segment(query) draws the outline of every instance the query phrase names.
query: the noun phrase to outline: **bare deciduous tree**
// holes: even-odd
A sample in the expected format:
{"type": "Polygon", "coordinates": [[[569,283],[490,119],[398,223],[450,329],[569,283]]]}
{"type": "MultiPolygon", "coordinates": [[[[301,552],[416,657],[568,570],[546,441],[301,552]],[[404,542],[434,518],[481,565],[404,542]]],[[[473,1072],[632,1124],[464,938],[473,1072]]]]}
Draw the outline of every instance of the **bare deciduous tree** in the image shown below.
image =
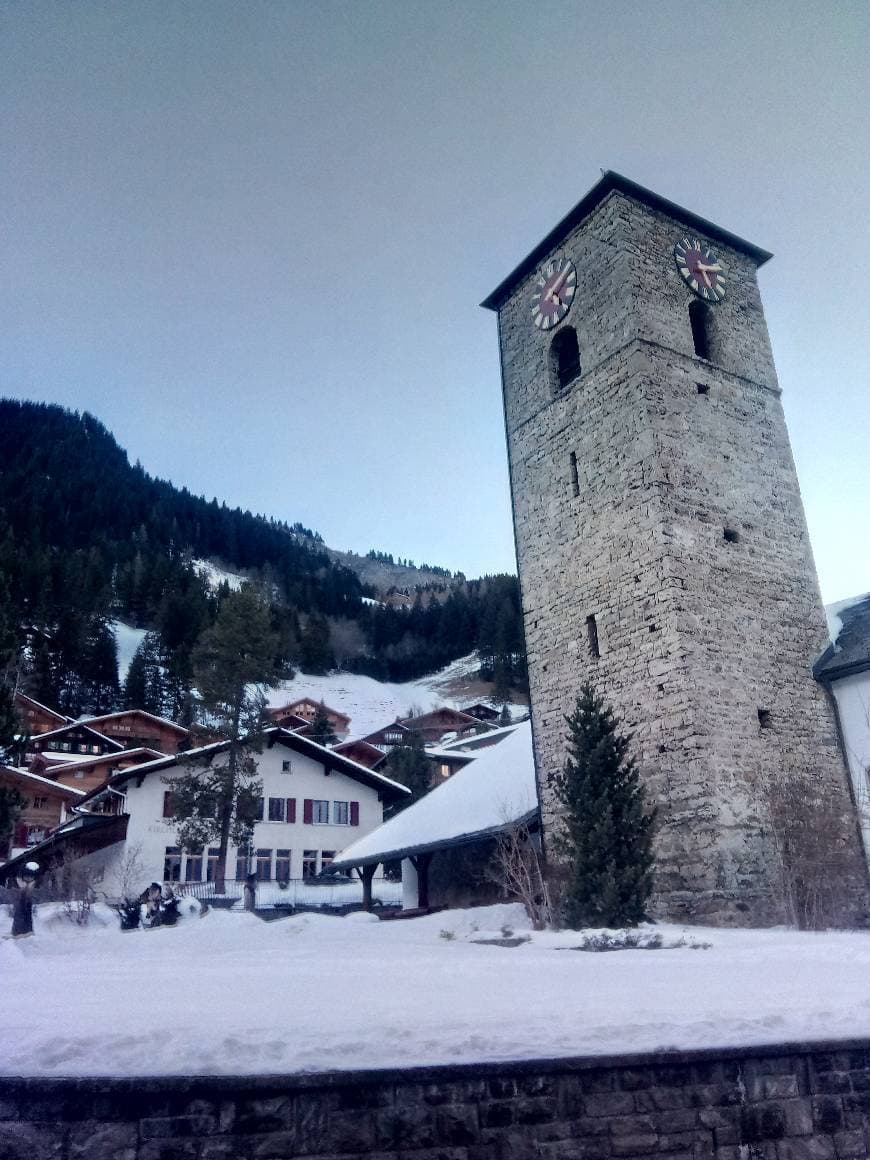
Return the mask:
{"type": "Polygon", "coordinates": [[[772,884],[785,921],[801,929],[820,929],[832,926],[841,926],[853,908],[854,866],[846,836],[847,821],[824,785],[808,777],[793,777],[786,780],[767,780],[763,790],[763,801],[768,824],[768,845],[772,884]]]}
{"type": "Polygon", "coordinates": [[[550,888],[545,875],[541,857],[528,826],[520,824],[502,830],[496,838],[492,856],[486,870],[487,876],[503,890],[506,896],[515,899],[524,905],[535,929],[540,930],[552,924],[554,911],[551,900],[550,888]]]}

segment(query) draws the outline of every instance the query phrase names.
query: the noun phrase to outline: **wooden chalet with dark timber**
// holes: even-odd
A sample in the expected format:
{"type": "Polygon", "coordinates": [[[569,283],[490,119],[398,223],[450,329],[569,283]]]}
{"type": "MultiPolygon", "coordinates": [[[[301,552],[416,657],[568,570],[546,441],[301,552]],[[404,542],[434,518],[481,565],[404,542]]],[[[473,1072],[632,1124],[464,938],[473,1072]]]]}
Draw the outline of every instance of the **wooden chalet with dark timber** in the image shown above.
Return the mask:
{"type": "Polygon", "coordinates": [[[4,841],[0,839],[0,861],[5,859],[44,840],[51,831],[66,820],[70,807],[78,803],[84,796],[84,790],[61,785],[27,769],[0,765],[0,786],[18,791],[25,803],[12,831],[4,841]]]}
{"type": "Polygon", "coordinates": [[[348,736],[351,718],[347,715],[331,708],[322,702],[310,697],[304,697],[295,700],[282,707],[268,710],[268,715],[276,724],[286,728],[296,728],[296,725],[284,725],[284,720],[287,715],[300,719],[307,724],[311,724],[319,711],[324,712],[329,720],[333,731],[340,740],[348,736]]]}
{"type": "Polygon", "coordinates": [[[50,708],[21,692],[16,692],[14,696],[14,708],[23,732],[30,737],[50,732],[69,724],[71,719],[50,708]]]}
{"type": "Polygon", "coordinates": [[[438,745],[449,735],[456,737],[467,736],[490,726],[466,713],[445,706],[417,716],[401,719],[400,724],[422,737],[425,745],[438,745]]]}
{"type": "Polygon", "coordinates": [[[84,723],[105,736],[118,742],[128,749],[149,748],[164,754],[172,754],[182,751],[189,743],[189,730],[169,720],[139,709],[132,709],[84,719],[84,723]]]}
{"type": "Polygon", "coordinates": [[[287,729],[291,731],[300,731],[308,728],[310,723],[308,720],[290,711],[286,708],[271,709],[267,710],[267,715],[271,723],[279,727],[287,729]]]}
{"type": "Polygon", "coordinates": [[[494,724],[498,722],[500,715],[499,711],[490,706],[483,703],[476,703],[469,706],[464,706],[460,711],[481,721],[494,724]]]}
{"type": "Polygon", "coordinates": [[[397,720],[389,725],[364,736],[361,740],[366,743],[378,749],[383,753],[387,753],[396,746],[409,744],[412,738],[412,731],[397,720]]]}
{"type": "Polygon", "coordinates": [[[90,757],[119,752],[125,748],[121,743],[99,732],[89,724],[74,722],[51,732],[39,735],[31,739],[26,753],[29,760],[38,753],[59,754],[74,758],[78,756],[90,757]]]}
{"type": "Polygon", "coordinates": [[[135,749],[124,750],[96,757],[58,764],[53,759],[55,755],[41,754],[37,755],[29,766],[31,770],[59,783],[89,792],[105,783],[110,777],[121,770],[151,761],[166,755],[156,750],[142,747],[135,749]]]}
{"type": "Polygon", "coordinates": [[[379,768],[387,758],[383,750],[363,739],[358,739],[341,743],[333,747],[333,751],[361,765],[374,770],[379,768]]]}

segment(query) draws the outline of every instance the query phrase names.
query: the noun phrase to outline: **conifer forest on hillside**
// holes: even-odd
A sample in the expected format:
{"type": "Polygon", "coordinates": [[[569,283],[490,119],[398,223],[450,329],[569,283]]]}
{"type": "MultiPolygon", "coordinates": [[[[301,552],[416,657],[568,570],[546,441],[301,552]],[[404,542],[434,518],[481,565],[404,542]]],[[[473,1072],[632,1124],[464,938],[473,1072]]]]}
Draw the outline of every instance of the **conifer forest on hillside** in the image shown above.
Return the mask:
{"type": "MultiPolygon", "coordinates": [[[[225,580],[210,578],[202,560],[246,577],[267,595],[285,671],[323,672],[335,667],[400,682],[424,675],[477,648],[481,657],[481,675],[495,681],[499,696],[525,685],[527,673],[517,577],[502,574],[469,581],[427,565],[439,582],[408,586],[401,603],[365,584],[353,570],[333,560],[317,532],[190,494],[130,463],[126,453],[97,418],[51,405],[0,399],[0,653],[5,681],[70,715],[101,712],[130,703],[183,721],[190,714],[191,658],[196,641],[211,624],[230,588],[225,580]],[[124,687],[119,684],[115,638],[110,624],[117,619],[146,631],[124,687]]],[[[392,561],[387,552],[368,554],[392,561]]]]}

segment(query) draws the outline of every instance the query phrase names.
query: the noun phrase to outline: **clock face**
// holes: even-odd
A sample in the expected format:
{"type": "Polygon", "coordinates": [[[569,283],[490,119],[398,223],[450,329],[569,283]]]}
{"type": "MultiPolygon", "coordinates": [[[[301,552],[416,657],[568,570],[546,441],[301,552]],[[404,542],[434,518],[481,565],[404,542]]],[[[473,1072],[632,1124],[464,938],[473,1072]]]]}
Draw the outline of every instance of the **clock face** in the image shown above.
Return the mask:
{"type": "Polygon", "coordinates": [[[549,330],[563,319],[569,311],[576,290],[577,280],[576,269],[572,261],[566,257],[549,261],[539,272],[536,280],[531,302],[531,312],[534,325],[541,330],[549,330]]]}
{"type": "Polygon", "coordinates": [[[724,270],[720,261],[698,238],[686,236],[674,246],[674,254],[677,267],[683,279],[698,296],[709,302],[720,302],[725,296],[726,292],[724,270]]]}

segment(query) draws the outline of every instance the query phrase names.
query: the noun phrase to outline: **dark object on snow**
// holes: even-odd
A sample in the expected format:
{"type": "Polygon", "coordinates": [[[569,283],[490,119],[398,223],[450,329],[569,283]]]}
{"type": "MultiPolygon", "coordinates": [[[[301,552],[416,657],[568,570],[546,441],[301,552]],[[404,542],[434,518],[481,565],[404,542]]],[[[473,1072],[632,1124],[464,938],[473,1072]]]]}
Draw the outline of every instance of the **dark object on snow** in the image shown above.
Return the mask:
{"type": "Polygon", "coordinates": [[[124,931],[134,930],[139,927],[141,914],[141,898],[125,899],[114,907],[119,915],[121,930],[124,931]]]}
{"type": "Polygon", "coordinates": [[[252,873],[246,876],[244,888],[244,910],[251,911],[255,910],[256,888],[256,875],[252,873]]]}
{"type": "Polygon", "coordinates": [[[162,894],[162,889],[159,883],[153,882],[141,895],[139,900],[140,904],[145,906],[145,913],[142,917],[142,924],[145,929],[161,925],[162,916],[161,912],[162,894]]]}
{"type": "Polygon", "coordinates": [[[170,926],[176,925],[179,917],[178,900],[170,890],[169,895],[162,900],[160,912],[160,924],[170,926]]]}
{"type": "Polygon", "coordinates": [[[40,867],[37,862],[27,862],[21,872],[16,878],[18,892],[13,907],[13,921],[11,933],[13,937],[22,937],[33,934],[32,916],[33,912],[33,904],[32,897],[40,867]]]}

